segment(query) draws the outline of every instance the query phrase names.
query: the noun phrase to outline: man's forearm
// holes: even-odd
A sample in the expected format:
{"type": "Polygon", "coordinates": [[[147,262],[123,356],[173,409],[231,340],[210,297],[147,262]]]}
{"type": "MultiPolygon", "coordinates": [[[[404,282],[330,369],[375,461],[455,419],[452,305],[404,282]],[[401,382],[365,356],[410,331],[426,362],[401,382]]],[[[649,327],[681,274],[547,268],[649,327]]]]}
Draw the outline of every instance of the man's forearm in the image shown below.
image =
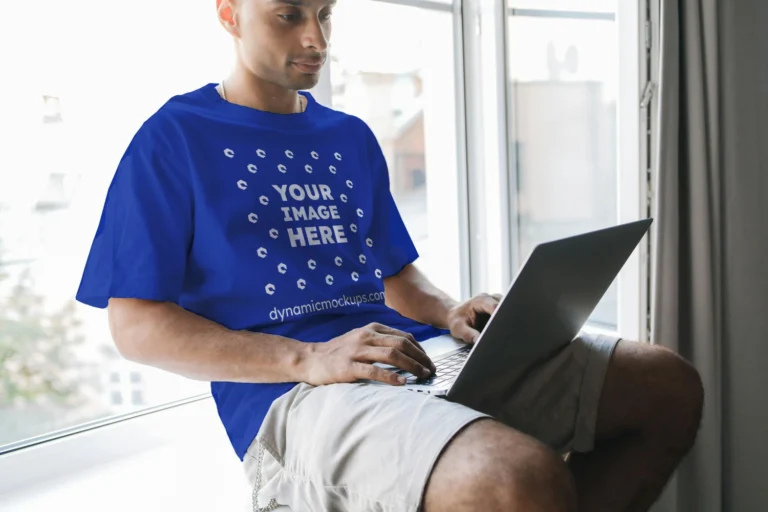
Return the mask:
{"type": "Polygon", "coordinates": [[[233,331],[185,310],[174,304],[125,299],[111,299],[109,309],[110,328],[118,349],[128,359],[175,373],[194,380],[257,383],[298,382],[303,380],[303,364],[311,348],[310,344],[278,336],[242,331],[233,331]]]}
{"type": "Polygon", "coordinates": [[[442,328],[449,328],[448,321],[448,314],[451,308],[459,303],[431,283],[414,265],[408,265],[400,273],[385,280],[386,301],[388,305],[397,311],[402,315],[420,322],[442,328]]]}

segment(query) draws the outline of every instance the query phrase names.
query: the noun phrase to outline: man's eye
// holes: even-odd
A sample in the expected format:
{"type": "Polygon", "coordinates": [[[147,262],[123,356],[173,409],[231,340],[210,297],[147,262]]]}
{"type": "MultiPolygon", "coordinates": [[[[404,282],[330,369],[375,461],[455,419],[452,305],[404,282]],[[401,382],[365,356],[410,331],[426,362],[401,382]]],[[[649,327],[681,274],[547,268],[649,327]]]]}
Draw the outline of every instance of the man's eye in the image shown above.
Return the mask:
{"type": "Polygon", "coordinates": [[[331,11],[327,13],[323,14],[320,15],[321,20],[326,21],[331,19],[332,15],[331,11]]]}
{"type": "Polygon", "coordinates": [[[298,19],[298,16],[294,14],[281,14],[283,15],[278,15],[278,16],[286,21],[290,22],[295,21],[298,19]]]}

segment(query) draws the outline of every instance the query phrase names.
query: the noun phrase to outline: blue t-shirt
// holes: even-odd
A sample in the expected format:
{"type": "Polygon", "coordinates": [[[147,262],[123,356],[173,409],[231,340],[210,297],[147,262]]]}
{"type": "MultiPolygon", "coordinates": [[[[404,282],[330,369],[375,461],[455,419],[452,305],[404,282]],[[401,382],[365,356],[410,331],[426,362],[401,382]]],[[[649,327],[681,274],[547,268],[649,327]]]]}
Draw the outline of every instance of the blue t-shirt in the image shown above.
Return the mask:
{"type": "MultiPolygon", "coordinates": [[[[395,274],[419,257],[391,195],[386,161],[372,132],[362,120],[319,105],[309,93],[305,112],[287,115],[270,113],[228,103],[221,98],[212,83],[170,100],[142,125],[128,147],[112,180],[77,296],[79,301],[102,309],[110,298],[133,298],[171,302],[233,330],[250,330],[283,336],[306,342],[324,342],[374,321],[412,333],[420,341],[446,332],[404,317],[385,305],[383,279],[395,274]]],[[[296,385],[212,382],[212,392],[221,419],[236,452],[242,460],[273,401],[296,385]]]]}

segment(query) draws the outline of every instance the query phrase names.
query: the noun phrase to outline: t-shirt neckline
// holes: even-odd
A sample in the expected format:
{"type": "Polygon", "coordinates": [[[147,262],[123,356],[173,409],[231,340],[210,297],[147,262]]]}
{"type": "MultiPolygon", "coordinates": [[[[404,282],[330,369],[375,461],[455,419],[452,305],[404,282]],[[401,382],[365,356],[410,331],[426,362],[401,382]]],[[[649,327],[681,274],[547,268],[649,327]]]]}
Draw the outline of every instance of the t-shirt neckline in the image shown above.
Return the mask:
{"type": "Polygon", "coordinates": [[[217,83],[209,83],[203,89],[204,95],[219,109],[232,117],[272,127],[294,128],[305,127],[312,124],[312,119],[314,115],[317,104],[313,96],[308,91],[299,91],[300,94],[306,98],[306,107],[303,113],[283,114],[264,111],[236,104],[223,99],[217,90],[217,83]]]}

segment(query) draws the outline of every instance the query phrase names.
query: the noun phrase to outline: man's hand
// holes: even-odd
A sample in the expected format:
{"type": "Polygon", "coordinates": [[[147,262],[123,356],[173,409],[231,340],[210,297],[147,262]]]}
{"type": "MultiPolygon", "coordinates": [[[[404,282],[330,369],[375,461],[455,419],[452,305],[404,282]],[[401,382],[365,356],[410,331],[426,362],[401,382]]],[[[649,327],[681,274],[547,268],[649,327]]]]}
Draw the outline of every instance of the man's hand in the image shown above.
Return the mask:
{"type": "Polygon", "coordinates": [[[478,326],[478,320],[483,316],[490,316],[494,312],[503,297],[498,294],[491,295],[487,294],[482,294],[452,308],[448,315],[448,322],[452,337],[462,340],[467,343],[472,343],[476,342],[479,335],[478,326]]]}
{"type": "Polygon", "coordinates": [[[391,365],[409,372],[416,376],[428,377],[434,373],[435,367],[424,350],[411,334],[387,327],[380,324],[374,323],[365,327],[353,330],[326,343],[311,344],[309,354],[305,362],[305,382],[316,386],[337,383],[350,383],[362,379],[377,381],[393,385],[404,385],[405,379],[391,371],[373,365],[373,363],[382,363],[391,365]]]}

